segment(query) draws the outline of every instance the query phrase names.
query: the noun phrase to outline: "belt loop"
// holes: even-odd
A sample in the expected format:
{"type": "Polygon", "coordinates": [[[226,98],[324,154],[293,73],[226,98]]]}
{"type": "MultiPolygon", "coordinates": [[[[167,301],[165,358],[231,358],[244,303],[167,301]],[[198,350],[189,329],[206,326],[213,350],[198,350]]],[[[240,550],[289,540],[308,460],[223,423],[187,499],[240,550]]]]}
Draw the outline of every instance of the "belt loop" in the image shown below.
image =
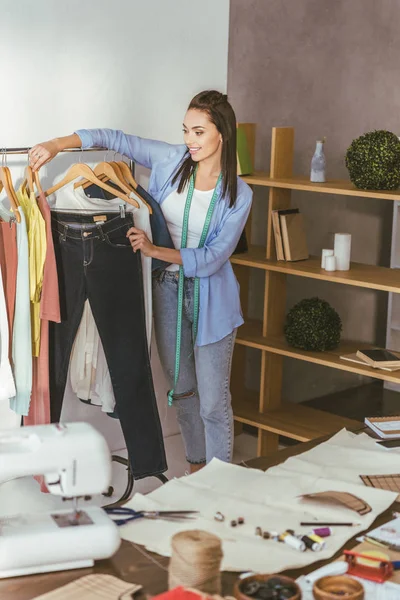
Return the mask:
{"type": "Polygon", "coordinates": [[[60,223],[57,225],[61,225],[63,227],[63,231],[61,235],[61,240],[65,242],[66,240],[68,229],[69,228],[68,225],[60,224],[60,223]]]}
{"type": "Polygon", "coordinates": [[[97,228],[100,236],[101,241],[104,241],[105,240],[105,236],[101,225],[99,224],[97,224],[97,228]]]}

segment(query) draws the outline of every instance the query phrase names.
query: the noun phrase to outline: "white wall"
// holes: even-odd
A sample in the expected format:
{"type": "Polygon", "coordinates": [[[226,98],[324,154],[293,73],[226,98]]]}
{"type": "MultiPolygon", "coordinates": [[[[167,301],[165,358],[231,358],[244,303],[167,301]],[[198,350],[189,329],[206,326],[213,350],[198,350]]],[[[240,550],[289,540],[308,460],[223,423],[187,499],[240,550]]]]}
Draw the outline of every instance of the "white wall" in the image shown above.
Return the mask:
{"type": "MultiPolygon", "coordinates": [[[[175,143],[182,140],[181,126],[186,106],[193,95],[202,89],[213,88],[226,92],[229,18],[229,0],[132,0],[6,0],[1,0],[0,24],[1,90],[0,109],[0,147],[30,146],[49,138],[68,134],[77,128],[103,127],[120,128],[126,131],[175,143]]],[[[87,407],[69,397],[63,415],[63,419],[88,418],[104,431],[113,450],[124,445],[118,423],[102,415],[94,407],[87,407]]],[[[157,359],[154,363],[155,380],[164,432],[167,436],[177,431],[174,411],[166,411],[166,388],[157,359]]],[[[44,168],[41,177],[44,187],[71,163],[71,155],[63,155],[44,168]]],[[[8,158],[15,184],[19,181],[25,162],[25,158],[8,158]]],[[[7,426],[5,406],[0,408],[1,425],[7,426]]]]}

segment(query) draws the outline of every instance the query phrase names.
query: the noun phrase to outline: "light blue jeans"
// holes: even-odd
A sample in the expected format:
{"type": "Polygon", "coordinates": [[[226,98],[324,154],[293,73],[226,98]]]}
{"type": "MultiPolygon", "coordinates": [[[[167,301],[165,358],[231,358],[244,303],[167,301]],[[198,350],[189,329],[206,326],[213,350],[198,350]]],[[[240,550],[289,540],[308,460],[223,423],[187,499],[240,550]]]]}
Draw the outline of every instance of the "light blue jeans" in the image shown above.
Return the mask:
{"type": "MultiPolygon", "coordinates": [[[[232,458],[233,442],[233,413],[231,405],[230,378],[232,359],[236,330],[218,342],[193,348],[192,330],[193,316],[194,278],[185,278],[182,326],[180,376],[174,392],[174,404],[185,446],[188,463],[198,464],[216,457],[226,462],[230,462],[232,458]]],[[[158,271],[153,276],[153,302],[156,338],[162,366],[172,389],[174,380],[177,312],[178,296],[178,272],[170,271],[158,271]]]]}

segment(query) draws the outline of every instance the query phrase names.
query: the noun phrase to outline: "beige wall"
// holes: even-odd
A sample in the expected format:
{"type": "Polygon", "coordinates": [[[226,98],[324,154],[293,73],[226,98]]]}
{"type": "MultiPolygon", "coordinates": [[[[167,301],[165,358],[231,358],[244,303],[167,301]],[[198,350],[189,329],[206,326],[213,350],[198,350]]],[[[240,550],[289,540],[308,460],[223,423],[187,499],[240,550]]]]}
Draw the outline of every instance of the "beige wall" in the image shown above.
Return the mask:
{"type": "MultiPolygon", "coordinates": [[[[237,113],[238,121],[257,122],[256,168],[269,170],[271,126],[295,126],[295,172],[307,174],[317,138],[325,135],[329,177],[347,177],[343,156],[352,139],[372,129],[388,129],[400,135],[400,36],[398,30],[400,15],[400,2],[391,0],[231,0],[228,93],[237,113]]],[[[389,266],[392,202],[293,192],[292,201],[305,214],[310,252],[319,254],[322,247],[332,247],[334,231],[346,231],[352,234],[353,245],[352,260],[389,266]]],[[[387,294],[291,276],[288,280],[288,308],[301,298],[317,295],[329,301],[340,313],[344,326],[343,337],[385,344],[387,294]]],[[[284,392],[287,399],[299,401],[360,384],[366,380],[356,375],[288,359],[285,367],[284,392]]],[[[268,189],[257,188],[253,213],[254,233],[253,243],[265,243],[266,217],[268,189]]],[[[261,316],[263,287],[263,278],[259,272],[252,275],[250,304],[252,316],[261,316]]],[[[254,351],[249,354],[249,385],[256,387],[259,355],[254,351]]]]}

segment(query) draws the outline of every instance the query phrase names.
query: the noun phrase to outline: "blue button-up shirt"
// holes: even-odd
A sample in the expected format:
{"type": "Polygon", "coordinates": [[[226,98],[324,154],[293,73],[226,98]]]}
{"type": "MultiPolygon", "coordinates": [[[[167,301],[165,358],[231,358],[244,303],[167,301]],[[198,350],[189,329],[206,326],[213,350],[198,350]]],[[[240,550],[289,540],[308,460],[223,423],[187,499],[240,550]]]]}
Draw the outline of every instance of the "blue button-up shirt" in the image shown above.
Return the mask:
{"type": "MultiPolygon", "coordinates": [[[[250,212],[252,200],[252,189],[238,177],[238,191],[236,201],[233,207],[229,207],[229,199],[223,196],[221,182],[219,186],[219,195],[214,210],[204,248],[190,248],[180,249],[185,277],[200,277],[200,301],[198,331],[196,344],[200,346],[216,342],[222,339],[243,323],[243,318],[240,305],[239,287],[229,259],[235,249],[250,212]]],[[[106,147],[130,158],[135,162],[151,170],[148,191],[161,206],[163,202],[178,186],[178,181],[173,185],[172,180],[177,168],[187,151],[186,145],[173,145],[158,141],[145,139],[124,133],[118,130],[104,129],[76,130],[82,142],[82,147],[106,147]]]]}

